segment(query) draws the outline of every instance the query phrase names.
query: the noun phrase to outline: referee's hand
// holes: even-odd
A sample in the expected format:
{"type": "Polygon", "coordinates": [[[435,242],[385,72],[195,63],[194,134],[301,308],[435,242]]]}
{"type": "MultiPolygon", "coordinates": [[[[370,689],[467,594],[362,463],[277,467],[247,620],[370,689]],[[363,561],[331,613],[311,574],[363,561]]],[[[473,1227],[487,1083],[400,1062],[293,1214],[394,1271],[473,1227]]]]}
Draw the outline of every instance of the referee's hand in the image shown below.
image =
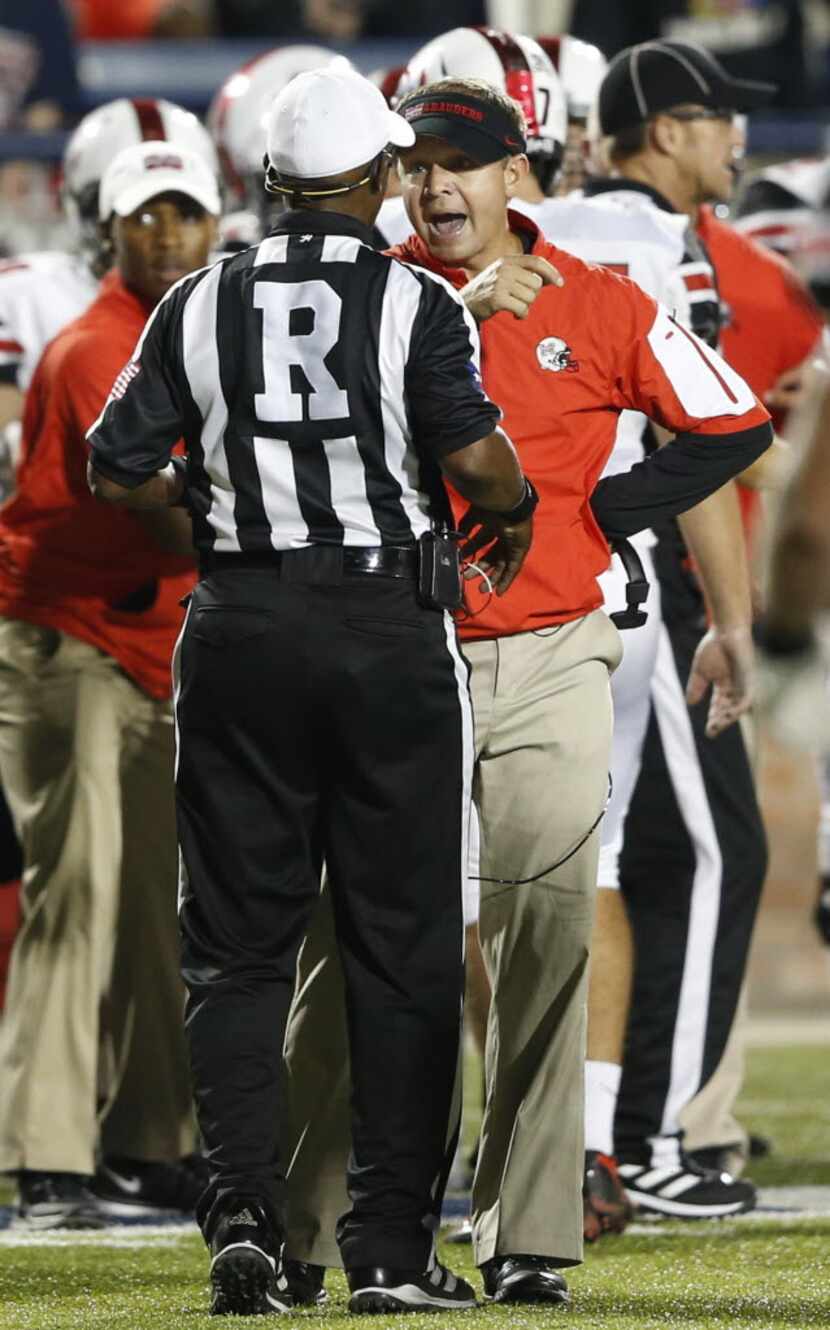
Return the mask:
{"type": "Polygon", "coordinates": [[[459,546],[466,580],[481,576],[489,582],[496,595],[501,596],[507,591],[521,568],[532,541],[533,527],[532,516],[523,522],[508,524],[495,513],[479,509],[472,505],[457,525],[464,538],[459,546]]]}
{"type": "Polygon", "coordinates": [[[460,290],[460,295],[468,310],[479,323],[502,311],[511,312],[516,318],[524,319],[542,289],[547,286],[564,286],[564,279],[555,267],[543,257],[531,254],[505,256],[492,263],[460,290]]]}

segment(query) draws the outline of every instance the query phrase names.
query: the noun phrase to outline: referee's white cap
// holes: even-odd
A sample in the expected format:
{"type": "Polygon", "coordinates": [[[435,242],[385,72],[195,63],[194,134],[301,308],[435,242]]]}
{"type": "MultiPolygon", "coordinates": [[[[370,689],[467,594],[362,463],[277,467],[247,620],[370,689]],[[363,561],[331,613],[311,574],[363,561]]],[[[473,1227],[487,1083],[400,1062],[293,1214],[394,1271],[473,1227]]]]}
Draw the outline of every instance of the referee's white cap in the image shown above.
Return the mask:
{"type": "Polygon", "coordinates": [[[278,175],[293,180],[325,179],[370,163],[388,143],[400,147],[412,146],[415,141],[414,130],[403,118],[389,109],[379,88],[352,70],[331,65],[297,75],[276,97],[268,114],[266,138],[268,161],[278,175]]]}
{"type": "Polygon", "coordinates": [[[168,141],[148,140],[125,148],[115,156],[104,173],[99,190],[99,217],[105,221],[114,213],[125,217],[155,196],[170,192],[180,193],[196,201],[209,213],[218,216],[222,210],[217,180],[212,170],[198,154],[168,141]]]}

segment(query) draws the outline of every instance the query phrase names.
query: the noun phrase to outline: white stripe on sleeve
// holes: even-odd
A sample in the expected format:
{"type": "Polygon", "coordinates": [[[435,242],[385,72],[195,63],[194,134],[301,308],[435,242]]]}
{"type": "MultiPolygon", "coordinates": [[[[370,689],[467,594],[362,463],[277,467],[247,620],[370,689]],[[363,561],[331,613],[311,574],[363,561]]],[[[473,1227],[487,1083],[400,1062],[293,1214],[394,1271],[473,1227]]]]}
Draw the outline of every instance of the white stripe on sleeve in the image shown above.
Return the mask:
{"type": "Polygon", "coordinates": [[[212,495],[210,522],[216,531],[216,549],[236,551],[240,549],[234,513],[235,493],[231,480],[224,444],[224,436],[228,421],[228,410],[221,388],[218,347],[216,333],[218,291],[223,267],[219,264],[212,268],[187,299],[182,314],[182,354],[184,367],[191,394],[203,420],[201,439],[204,459],[204,468],[210,480],[212,495]]]}
{"type": "Polygon", "coordinates": [[[648,336],[648,342],[653,354],[668,378],[685,412],[691,417],[704,419],[722,416],[741,416],[755,407],[755,396],[743,379],[733,371],[719,355],[671,317],[664,307],[658,306],[657,315],[648,336]]]}
{"type": "Polygon", "coordinates": [[[405,476],[409,486],[402,486],[401,503],[416,537],[428,529],[429,523],[426,514],[427,500],[420,493],[420,464],[411,440],[406,414],[404,381],[405,369],[408,362],[411,334],[419,307],[422,289],[419,281],[404,264],[392,263],[389,270],[382,308],[378,344],[378,364],[385,463],[392,476],[405,476]]]}

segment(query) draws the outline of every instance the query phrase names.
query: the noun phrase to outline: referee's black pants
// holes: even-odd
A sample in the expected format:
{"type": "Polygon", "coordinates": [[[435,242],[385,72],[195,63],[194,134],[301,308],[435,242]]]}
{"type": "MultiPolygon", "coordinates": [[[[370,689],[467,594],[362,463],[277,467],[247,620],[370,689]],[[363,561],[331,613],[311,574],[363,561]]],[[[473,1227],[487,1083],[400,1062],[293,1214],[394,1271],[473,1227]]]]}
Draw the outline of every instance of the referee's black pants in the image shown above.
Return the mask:
{"type": "Polygon", "coordinates": [[[696,618],[668,618],[663,626],[652,688],[652,704],[641,770],[626,820],[619,874],[635,941],[635,970],[621,1084],[615,1121],[615,1148],[621,1161],[649,1163],[666,1156],[654,1139],[679,1135],[681,1111],[715,1073],[733,1024],[766,868],[766,841],[741,725],[735,724],[714,740],[705,736],[708,701],[689,709],[684,690],[702,630],[696,618]]]}
{"type": "Polygon", "coordinates": [[[219,569],[201,580],[193,594],[174,667],[179,744],[176,783],[182,870],[180,914],[189,1039],[196,1106],[213,1178],[197,1210],[207,1240],[221,1212],[243,1196],[262,1201],[282,1233],[285,1160],[280,1154],[282,1048],[297,954],[320,891],[321,864],[327,865],[345,982],[352,1071],[352,1153],[347,1172],[352,1209],[339,1220],[338,1236],[345,1268],[375,1265],[427,1269],[431,1253],[458,1050],[463,986],[462,857],[466,844],[472,735],[466,671],[448,615],[419,607],[412,582],[371,575],[339,575],[332,551],[311,551],[274,569],[219,569]],[[309,580],[287,580],[288,563],[309,580]]]}

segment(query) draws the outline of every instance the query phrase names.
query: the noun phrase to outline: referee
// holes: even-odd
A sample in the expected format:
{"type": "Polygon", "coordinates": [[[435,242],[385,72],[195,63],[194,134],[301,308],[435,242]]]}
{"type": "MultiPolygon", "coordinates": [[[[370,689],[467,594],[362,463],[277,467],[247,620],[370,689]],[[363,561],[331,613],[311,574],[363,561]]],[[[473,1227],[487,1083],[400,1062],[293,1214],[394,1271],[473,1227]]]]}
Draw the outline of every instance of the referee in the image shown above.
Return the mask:
{"type": "Polygon", "coordinates": [[[279,1150],[281,1052],[297,954],[319,894],[322,860],[327,863],[346,985],[353,1077],[353,1147],[348,1178],[351,1207],[338,1224],[338,1238],[356,1312],[472,1307],[473,1289],[436,1263],[429,1217],[436,1212],[458,1048],[463,979],[462,892],[472,759],[472,725],[466,673],[448,612],[460,596],[455,548],[440,538],[440,519],[450,517],[440,472],[479,509],[495,540],[483,566],[500,594],[507,590],[530,544],[534,494],[480,384],[476,328],[446,281],[374,252],[369,243],[395,147],[414,143],[412,128],[387,109],[379,90],[352,72],[328,68],[297,76],[274,102],[268,121],[268,185],[294,204],[262,244],[181,281],[157,309],[91,433],[90,485],[99,498],[137,508],[186,503],[202,568],[174,659],[179,740],[176,779],[181,866],[180,915],[194,1091],[212,1177],[197,1212],[212,1258],[213,1312],[243,1314],[286,1310],[292,1299],[280,1266],[285,1159],[279,1150]],[[186,467],[170,457],[178,435],[186,440],[186,467]]]}

